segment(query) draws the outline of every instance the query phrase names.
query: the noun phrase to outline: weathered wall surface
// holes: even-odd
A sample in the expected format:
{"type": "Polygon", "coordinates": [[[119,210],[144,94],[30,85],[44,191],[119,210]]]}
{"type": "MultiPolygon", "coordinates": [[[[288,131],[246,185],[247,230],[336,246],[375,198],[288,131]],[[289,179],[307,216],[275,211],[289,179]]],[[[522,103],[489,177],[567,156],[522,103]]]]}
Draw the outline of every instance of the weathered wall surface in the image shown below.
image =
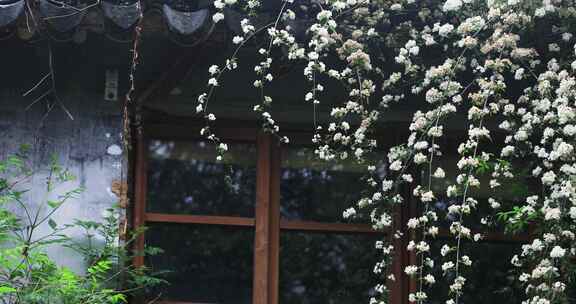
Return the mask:
{"type": "MultiPolygon", "coordinates": [[[[47,72],[47,60],[45,48],[18,45],[11,48],[11,56],[0,56],[0,157],[4,157],[18,150],[19,145],[28,144],[32,146],[31,161],[35,169],[40,171],[25,187],[32,189],[27,198],[34,203],[33,209],[43,204],[46,172],[41,170],[46,168],[51,155],[57,155],[60,163],[76,176],[76,181],[62,185],[54,191],[55,195],[79,186],[85,189],[81,196],[66,203],[53,217],[58,224],[70,223],[75,219],[100,220],[104,210],[118,202],[118,197],[112,192],[112,185],[121,179],[124,159],[122,153],[121,124],[121,101],[104,101],[104,78],[105,70],[98,62],[90,61],[88,54],[77,53],[70,55],[70,50],[55,50],[57,92],[65,106],[73,117],[73,121],[57,103],[49,112],[47,102],[43,99],[27,109],[32,101],[47,90],[50,86],[43,85],[29,97],[22,97],[22,93],[28,89],[47,72]]],[[[59,262],[68,265],[77,270],[82,269],[82,260],[75,254],[69,250],[61,248],[51,248],[49,253],[59,262]]],[[[74,238],[80,238],[80,231],[68,231],[74,238]]],[[[38,235],[51,231],[49,227],[44,226],[38,235]]]]}

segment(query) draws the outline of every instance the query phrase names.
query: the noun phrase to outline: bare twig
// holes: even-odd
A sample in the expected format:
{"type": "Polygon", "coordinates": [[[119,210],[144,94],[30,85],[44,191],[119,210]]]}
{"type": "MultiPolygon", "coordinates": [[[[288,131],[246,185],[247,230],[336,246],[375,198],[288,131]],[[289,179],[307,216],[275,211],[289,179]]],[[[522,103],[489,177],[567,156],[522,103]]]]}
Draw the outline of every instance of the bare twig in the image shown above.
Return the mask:
{"type": "Polygon", "coordinates": [[[30,89],[23,94],[24,98],[25,97],[38,88],[43,82],[53,75],[51,74],[53,73],[49,72],[42,78],[30,89]]]}
{"type": "Polygon", "coordinates": [[[27,111],[39,101],[43,100],[45,97],[52,93],[52,91],[50,90],[48,90],[38,97],[25,108],[25,111],[27,111]]]}
{"type": "Polygon", "coordinates": [[[100,0],[98,0],[95,2],[87,6],[82,8],[78,8],[68,4],[60,1],[55,1],[53,0],[51,1],[61,5],[62,8],[68,8],[73,10],[76,11],[68,14],[52,16],[45,17],[41,18],[45,21],[47,21],[62,18],[70,17],[84,12],[91,8],[98,6],[100,4],[100,0]]]}

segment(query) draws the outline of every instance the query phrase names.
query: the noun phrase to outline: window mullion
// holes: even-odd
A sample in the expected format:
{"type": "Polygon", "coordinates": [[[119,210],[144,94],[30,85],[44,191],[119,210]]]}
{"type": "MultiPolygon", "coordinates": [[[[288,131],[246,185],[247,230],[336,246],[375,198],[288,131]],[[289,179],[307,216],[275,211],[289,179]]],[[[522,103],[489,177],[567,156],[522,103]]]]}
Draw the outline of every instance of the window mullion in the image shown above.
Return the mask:
{"type": "Polygon", "coordinates": [[[268,304],[270,286],[269,288],[270,254],[270,212],[271,206],[270,202],[271,150],[271,136],[262,132],[257,138],[257,169],[255,226],[254,259],[253,304],[268,304]]]}
{"type": "Polygon", "coordinates": [[[275,140],[271,140],[271,164],[270,203],[270,233],[269,238],[270,246],[269,257],[270,261],[269,278],[269,304],[277,304],[279,300],[279,270],[280,226],[280,184],[281,162],[281,148],[275,140]]]}
{"type": "MultiPolygon", "coordinates": [[[[135,159],[136,167],[134,172],[135,176],[134,192],[135,194],[135,204],[133,210],[133,228],[138,229],[146,224],[145,221],[146,206],[147,184],[147,162],[148,144],[147,140],[140,131],[137,140],[136,158],[135,159]]],[[[140,233],[137,237],[134,247],[135,250],[140,252],[144,250],[145,242],[145,238],[144,233],[140,233]]],[[[133,261],[134,267],[140,267],[144,265],[144,255],[140,254],[136,254],[133,261]]]]}

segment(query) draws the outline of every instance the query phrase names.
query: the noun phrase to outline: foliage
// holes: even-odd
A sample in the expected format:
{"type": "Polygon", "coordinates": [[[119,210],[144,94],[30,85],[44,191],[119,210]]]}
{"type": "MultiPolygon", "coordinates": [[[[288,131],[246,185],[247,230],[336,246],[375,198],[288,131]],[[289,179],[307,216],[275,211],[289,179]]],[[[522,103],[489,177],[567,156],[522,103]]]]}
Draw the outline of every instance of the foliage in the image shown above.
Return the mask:
{"type": "MultiPolygon", "coordinates": [[[[94,303],[111,304],[127,302],[129,296],[134,295],[144,287],[160,284],[162,281],[152,276],[146,268],[131,266],[130,262],[134,255],[127,249],[141,231],[132,234],[125,240],[119,240],[119,210],[112,208],[107,210],[102,222],[87,221],[78,219],[69,224],[59,224],[51,217],[67,202],[80,196],[82,192],[82,188],[74,188],[63,193],[55,193],[59,186],[72,184],[74,177],[69,171],[59,165],[55,157],[53,157],[46,172],[33,172],[27,164],[27,148],[23,147],[19,153],[8,157],[0,163],[0,302],[7,304],[33,304],[54,303],[63,304],[94,303]],[[86,265],[85,273],[80,274],[56,263],[45,251],[50,246],[59,246],[76,251],[83,257],[86,265]],[[34,177],[41,173],[46,174],[44,200],[37,202],[29,199],[28,187],[34,177]],[[68,236],[67,232],[72,229],[81,229],[84,233],[84,240],[80,242],[68,236]]],[[[160,253],[158,249],[149,249],[144,253],[151,254],[160,253]]]]}
{"type": "MultiPolygon", "coordinates": [[[[351,159],[364,167],[367,178],[365,195],[344,212],[345,217],[368,215],[376,229],[391,229],[395,226],[393,213],[397,204],[406,204],[406,188],[423,213],[406,221],[407,229],[390,234],[397,238],[408,238],[408,249],[417,256],[414,263],[406,267],[405,273],[417,280],[417,290],[410,294],[410,302],[423,303],[428,301],[428,292],[440,280],[447,283],[446,304],[460,303],[470,281],[465,275],[474,264],[471,248],[483,239],[483,234],[472,230],[468,223],[476,212],[482,224],[490,224],[488,217],[495,213],[511,232],[519,232],[531,226],[533,241],[523,246],[511,262],[518,270],[516,281],[523,284],[526,304],[557,304],[571,302],[569,292],[576,254],[576,186],[573,178],[576,173],[576,47],[574,40],[576,13],[572,1],[556,0],[533,1],[503,0],[474,1],[470,0],[282,0],[275,6],[263,1],[215,0],[213,22],[226,19],[225,9],[248,10],[239,33],[231,39],[235,49],[226,62],[210,66],[206,91],[198,97],[196,110],[207,123],[200,133],[217,146],[217,159],[221,160],[229,147],[213,132],[216,115],[208,110],[216,92],[226,86],[221,75],[234,72],[242,63],[237,56],[241,49],[259,40],[254,82],[255,94],[260,99],[253,109],[261,119],[263,129],[276,136],[283,143],[289,143],[289,138],[281,134],[279,123],[273,117],[273,100],[268,88],[276,78],[274,64],[300,65],[309,88],[301,97],[313,106],[315,155],[321,160],[351,159]],[[409,102],[413,113],[406,142],[388,150],[387,177],[381,178],[375,174],[379,168],[365,156],[378,147],[377,130],[388,121],[390,111],[409,102]],[[317,110],[324,91],[342,89],[348,93],[331,109],[329,122],[321,124],[317,110]],[[436,250],[430,246],[439,233],[441,217],[450,218],[448,232],[452,239],[436,250]],[[276,16],[260,27],[253,16],[267,10],[276,16]],[[451,136],[456,127],[453,121],[463,121],[463,137],[451,136]],[[445,158],[456,153],[453,172],[447,172],[445,158]],[[434,207],[443,197],[449,201],[446,210],[438,211],[434,207]],[[514,194],[510,205],[503,193],[514,194]],[[447,186],[442,189],[433,188],[439,181],[447,186]],[[479,212],[486,205],[491,211],[479,212]],[[482,191],[488,197],[478,197],[482,191]]],[[[389,268],[395,249],[391,240],[376,244],[383,257],[373,270],[381,280],[370,303],[387,303],[387,280],[396,280],[389,268]]]]}

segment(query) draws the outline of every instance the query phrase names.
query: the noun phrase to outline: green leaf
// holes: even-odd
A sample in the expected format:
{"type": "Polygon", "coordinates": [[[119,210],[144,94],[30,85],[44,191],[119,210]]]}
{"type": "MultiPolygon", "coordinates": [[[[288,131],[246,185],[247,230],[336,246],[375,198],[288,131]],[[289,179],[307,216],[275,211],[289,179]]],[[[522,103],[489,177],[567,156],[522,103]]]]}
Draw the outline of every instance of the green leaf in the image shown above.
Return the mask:
{"type": "Polygon", "coordinates": [[[17,290],[15,288],[8,286],[0,286],[0,295],[16,292],[17,290]]]}
{"type": "Polygon", "coordinates": [[[56,230],[57,226],[57,224],[53,219],[49,219],[48,221],[48,225],[53,229],[56,230]]]}
{"type": "Polygon", "coordinates": [[[119,303],[124,302],[122,303],[127,303],[127,299],[125,295],[118,293],[120,294],[115,294],[109,297],[110,302],[115,303],[119,303]]]}
{"type": "Polygon", "coordinates": [[[56,208],[60,206],[61,204],[61,202],[59,201],[48,200],[47,202],[48,206],[50,206],[52,208],[56,208]]]}

